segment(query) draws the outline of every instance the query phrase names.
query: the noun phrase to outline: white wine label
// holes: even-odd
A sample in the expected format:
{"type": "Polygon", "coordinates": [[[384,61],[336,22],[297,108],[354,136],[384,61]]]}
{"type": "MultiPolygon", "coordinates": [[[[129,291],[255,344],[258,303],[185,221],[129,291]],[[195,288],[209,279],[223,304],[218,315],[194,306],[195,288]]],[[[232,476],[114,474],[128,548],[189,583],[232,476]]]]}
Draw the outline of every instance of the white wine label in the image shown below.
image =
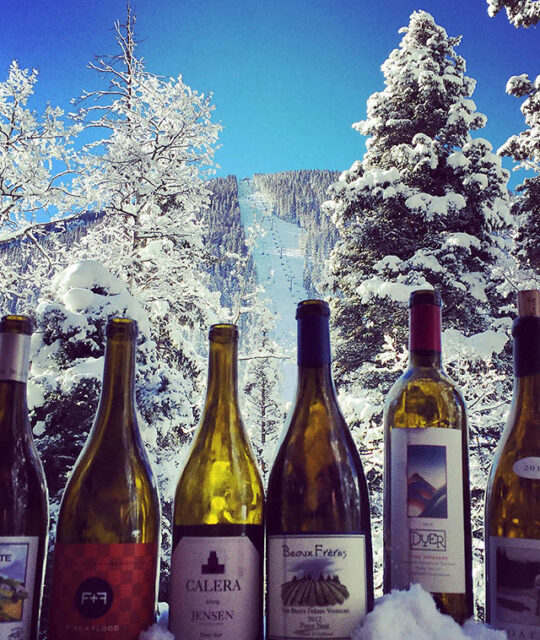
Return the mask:
{"type": "Polygon", "coordinates": [[[18,334],[0,333],[0,380],[11,380],[21,382],[26,382],[28,377],[28,371],[30,348],[30,335],[18,334]]]}
{"type": "Polygon", "coordinates": [[[540,540],[517,538],[508,538],[491,536],[489,546],[487,592],[489,600],[490,624],[496,628],[507,630],[508,640],[540,640],[540,540]]]}
{"type": "Polygon", "coordinates": [[[0,536],[0,640],[30,640],[31,624],[36,575],[38,544],[38,537],[8,537],[0,536]]]}
{"type": "Polygon", "coordinates": [[[433,593],[465,593],[465,559],[463,497],[462,436],[460,430],[441,428],[393,428],[391,432],[391,465],[390,510],[391,526],[390,572],[392,589],[406,589],[413,583],[419,583],[424,589],[433,593]]]}
{"type": "Polygon", "coordinates": [[[172,555],[171,571],[170,630],[177,638],[189,640],[255,640],[259,632],[259,617],[262,579],[260,558],[256,548],[247,536],[211,537],[184,536],[180,539],[172,555]]]}
{"type": "Polygon", "coordinates": [[[303,638],[345,640],[351,638],[354,629],[363,619],[367,612],[366,538],[363,534],[322,535],[272,535],[268,537],[268,640],[291,640],[303,638]]]}
{"type": "Polygon", "coordinates": [[[519,476],[526,479],[540,479],[540,457],[526,457],[514,462],[513,469],[514,473],[519,476]]]}

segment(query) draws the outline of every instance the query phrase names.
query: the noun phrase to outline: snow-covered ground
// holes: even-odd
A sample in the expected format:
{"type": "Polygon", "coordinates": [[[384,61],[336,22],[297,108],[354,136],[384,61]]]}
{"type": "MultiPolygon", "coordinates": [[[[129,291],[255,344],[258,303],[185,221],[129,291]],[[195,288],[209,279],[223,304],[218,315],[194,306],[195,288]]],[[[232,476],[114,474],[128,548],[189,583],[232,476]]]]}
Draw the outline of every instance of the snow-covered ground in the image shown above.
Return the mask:
{"type": "Polygon", "coordinates": [[[264,194],[256,190],[251,178],[244,178],[239,183],[239,202],[242,223],[247,230],[255,225],[262,231],[257,234],[253,249],[253,257],[257,272],[259,284],[265,289],[264,297],[269,302],[271,312],[276,316],[275,339],[283,350],[291,352],[291,361],[283,361],[283,396],[285,402],[292,402],[296,386],[296,325],[295,314],[297,302],[309,297],[303,285],[304,255],[301,241],[302,232],[297,225],[284,221],[272,213],[272,208],[264,194]]]}
{"type": "MultiPolygon", "coordinates": [[[[394,591],[378,600],[373,611],[365,619],[362,625],[353,631],[353,640],[507,640],[506,632],[493,630],[483,624],[471,620],[461,627],[450,616],[441,614],[437,609],[431,596],[418,585],[413,585],[409,591],[394,591]]],[[[167,632],[168,613],[166,605],[162,609],[159,622],[147,631],[141,634],[139,640],[183,640],[167,632]]]]}

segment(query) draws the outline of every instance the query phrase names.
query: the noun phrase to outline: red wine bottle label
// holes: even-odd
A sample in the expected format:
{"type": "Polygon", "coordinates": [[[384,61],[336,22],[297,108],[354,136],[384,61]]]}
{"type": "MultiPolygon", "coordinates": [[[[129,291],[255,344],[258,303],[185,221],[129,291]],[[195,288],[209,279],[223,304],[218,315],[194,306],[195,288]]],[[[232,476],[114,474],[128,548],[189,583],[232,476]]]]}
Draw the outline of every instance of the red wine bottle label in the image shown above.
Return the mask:
{"type": "Polygon", "coordinates": [[[27,383],[29,360],[31,336],[23,334],[0,333],[0,352],[1,356],[0,363],[0,380],[8,380],[27,383]]]}
{"type": "Polygon", "coordinates": [[[506,630],[509,639],[533,639],[540,638],[540,540],[533,539],[496,537],[491,536],[489,542],[489,553],[486,564],[488,569],[487,586],[487,596],[489,600],[490,624],[496,628],[506,630]]]}
{"type": "Polygon", "coordinates": [[[258,637],[260,625],[261,597],[261,561],[254,545],[247,536],[201,537],[183,536],[173,551],[171,567],[170,631],[179,639],[254,640],[258,637]]]}
{"type": "Polygon", "coordinates": [[[30,640],[32,613],[34,606],[39,607],[39,603],[34,603],[34,592],[36,576],[39,537],[12,537],[0,536],[0,640],[11,640],[15,638],[19,640],[30,640]]]}
{"type": "Polygon", "coordinates": [[[87,543],[81,544],[57,543],[54,552],[53,580],[50,610],[48,637],[54,640],[137,640],[141,631],[149,627],[154,622],[157,560],[157,543],[130,543],[108,544],[87,543]]]}
{"type": "Polygon", "coordinates": [[[435,305],[421,304],[410,307],[410,324],[409,351],[441,351],[441,308],[435,305]]]}
{"type": "Polygon", "coordinates": [[[342,640],[351,638],[354,629],[365,617],[367,609],[366,543],[364,534],[311,534],[307,535],[268,535],[268,640],[294,640],[302,638],[333,638],[342,640]]]}
{"type": "Polygon", "coordinates": [[[464,513],[461,430],[445,428],[392,428],[391,433],[391,483],[390,492],[391,564],[390,568],[391,588],[406,589],[412,583],[419,583],[424,589],[433,593],[466,593],[465,574],[464,513]]]}

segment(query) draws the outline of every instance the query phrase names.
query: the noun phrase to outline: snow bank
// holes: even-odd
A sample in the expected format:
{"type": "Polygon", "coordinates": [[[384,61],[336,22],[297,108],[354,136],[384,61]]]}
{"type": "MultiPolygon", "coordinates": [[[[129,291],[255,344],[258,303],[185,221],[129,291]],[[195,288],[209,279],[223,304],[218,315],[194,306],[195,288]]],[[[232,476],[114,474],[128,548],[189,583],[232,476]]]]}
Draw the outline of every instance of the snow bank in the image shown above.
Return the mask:
{"type": "Polygon", "coordinates": [[[365,619],[363,624],[354,631],[352,640],[467,640],[471,638],[478,640],[506,640],[506,632],[493,630],[483,624],[470,621],[462,627],[455,622],[450,616],[441,614],[437,609],[431,596],[418,585],[414,584],[408,591],[394,591],[378,600],[374,609],[365,619]]]}
{"type": "Polygon", "coordinates": [[[147,630],[142,632],[139,637],[139,640],[175,640],[175,636],[172,634],[164,627],[159,624],[155,624],[147,630]]]}

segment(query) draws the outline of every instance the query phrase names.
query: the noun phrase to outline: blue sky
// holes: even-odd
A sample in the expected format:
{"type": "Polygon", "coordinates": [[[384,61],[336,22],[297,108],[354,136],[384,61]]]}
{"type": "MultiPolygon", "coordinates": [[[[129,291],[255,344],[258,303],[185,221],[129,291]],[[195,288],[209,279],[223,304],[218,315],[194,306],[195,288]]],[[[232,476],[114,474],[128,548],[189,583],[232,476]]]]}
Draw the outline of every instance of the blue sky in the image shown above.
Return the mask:
{"type": "MultiPolygon", "coordinates": [[[[430,12],[450,35],[464,35],[458,51],[467,61],[467,73],[478,81],[474,99],[479,110],[488,116],[488,127],[477,134],[489,139],[496,148],[509,136],[525,128],[519,100],[504,93],[509,76],[527,72],[533,78],[540,72],[540,29],[515,30],[502,13],[494,18],[488,18],[485,0],[415,0],[389,0],[381,3],[363,0],[133,0],[140,50],[149,71],[166,76],[182,75],[191,88],[214,95],[215,117],[224,126],[216,159],[220,166],[218,175],[237,174],[240,178],[253,173],[306,168],[346,169],[364,153],[364,138],[350,127],[352,123],[365,118],[368,95],[384,88],[380,66],[401,38],[397,30],[408,23],[410,13],[418,8],[430,12]]],[[[113,22],[125,16],[125,0],[0,0],[2,35],[0,42],[0,77],[5,78],[10,61],[16,58],[21,66],[38,68],[40,75],[33,105],[38,111],[47,100],[68,110],[70,99],[99,84],[98,76],[85,67],[95,54],[115,53],[113,22]]]]}

